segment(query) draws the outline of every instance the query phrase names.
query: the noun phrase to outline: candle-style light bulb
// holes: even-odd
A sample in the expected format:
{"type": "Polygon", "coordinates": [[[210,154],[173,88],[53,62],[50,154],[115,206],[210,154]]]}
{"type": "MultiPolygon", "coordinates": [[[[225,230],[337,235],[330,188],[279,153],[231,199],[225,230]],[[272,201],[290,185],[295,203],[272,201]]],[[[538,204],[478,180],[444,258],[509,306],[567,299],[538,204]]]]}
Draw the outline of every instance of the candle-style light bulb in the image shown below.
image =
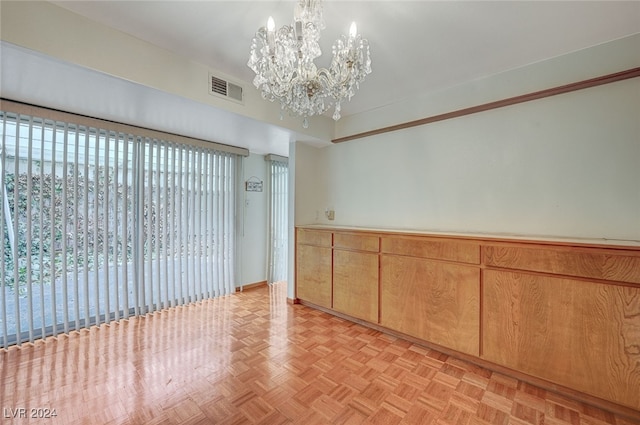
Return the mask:
{"type": "Polygon", "coordinates": [[[270,15],[267,22],[267,32],[266,36],[267,40],[267,44],[269,49],[269,53],[273,56],[275,49],[275,32],[274,34],[275,27],[275,23],[272,17],[270,15]]]}
{"type": "Polygon", "coordinates": [[[355,38],[357,34],[357,26],[355,21],[351,23],[349,34],[351,38],[355,38]]]}
{"type": "Polygon", "coordinates": [[[300,21],[302,18],[302,9],[300,5],[301,4],[297,4],[294,9],[294,21],[300,21]]]}

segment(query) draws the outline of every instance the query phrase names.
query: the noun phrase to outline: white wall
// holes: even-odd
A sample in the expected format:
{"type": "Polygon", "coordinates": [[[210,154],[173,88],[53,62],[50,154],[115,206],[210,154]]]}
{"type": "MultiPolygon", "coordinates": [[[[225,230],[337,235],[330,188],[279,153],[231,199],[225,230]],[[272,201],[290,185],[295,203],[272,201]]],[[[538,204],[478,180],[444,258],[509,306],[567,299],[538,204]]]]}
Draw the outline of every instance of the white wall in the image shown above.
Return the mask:
{"type": "Polygon", "coordinates": [[[318,143],[330,140],[334,129],[333,119],[323,116],[311,116],[309,128],[303,129],[302,120],[285,114],[280,120],[280,108],[278,104],[264,101],[250,81],[238,81],[210,67],[117,30],[80,16],[49,2],[37,1],[2,1],[0,5],[0,57],[3,97],[80,114],[92,113],[102,118],[234,145],[242,143],[253,151],[265,153],[261,148],[268,145],[284,146],[284,150],[267,149],[267,153],[286,155],[287,146],[294,133],[297,138],[318,143]],[[208,91],[209,72],[242,84],[244,88],[244,103],[240,104],[210,95],[208,91]],[[210,120],[195,120],[189,116],[194,110],[197,115],[209,113],[210,120]],[[233,139],[236,134],[244,135],[244,140],[233,139]],[[262,144],[254,137],[256,132],[260,133],[262,144]],[[163,103],[156,106],[158,98],[163,103]]]}
{"type": "Polygon", "coordinates": [[[288,275],[288,289],[287,296],[290,300],[295,298],[295,225],[318,223],[323,213],[327,198],[327,173],[322,167],[326,162],[326,149],[320,149],[301,142],[296,142],[289,145],[288,162],[289,166],[288,209],[289,218],[288,275]]]}
{"type": "MultiPolygon", "coordinates": [[[[413,128],[352,141],[322,149],[306,148],[296,159],[296,217],[296,224],[326,224],[440,231],[579,238],[597,238],[640,241],[640,80],[636,78],[615,83],[413,128]],[[316,221],[312,211],[335,208],[335,222],[328,222],[323,215],[316,221]]],[[[499,87],[500,80],[478,81],[469,85],[470,93],[486,89],[487,85],[499,87]]],[[[557,66],[571,62],[572,57],[553,60],[557,66]]],[[[513,83],[507,72],[502,79],[506,85],[513,83]]],[[[529,72],[535,72],[537,66],[531,66],[529,72]]],[[[621,48],[613,43],[610,48],[621,48]]]]}
{"type": "Polygon", "coordinates": [[[573,83],[633,68],[640,67],[640,33],[631,36],[539,62],[434,92],[418,93],[412,97],[372,110],[342,118],[336,123],[335,138],[338,138],[436,115],[538,91],[573,83]]]}
{"type": "Polygon", "coordinates": [[[327,183],[327,170],[325,169],[327,162],[326,154],[329,150],[316,148],[303,143],[295,142],[295,154],[290,150],[289,161],[290,171],[295,177],[295,185],[290,193],[294,193],[295,215],[295,225],[303,224],[316,223],[324,216],[324,211],[327,205],[328,193],[330,189],[327,183]],[[291,162],[295,162],[296,167],[292,169],[291,162]]]}
{"type": "Polygon", "coordinates": [[[242,223],[239,231],[241,238],[241,259],[239,280],[237,286],[260,282],[267,279],[266,264],[267,260],[268,214],[268,194],[266,190],[267,164],[263,155],[252,154],[243,159],[243,179],[241,192],[243,211],[242,223]],[[244,190],[244,183],[250,178],[256,182],[256,178],[263,182],[263,192],[248,192],[244,190]]]}

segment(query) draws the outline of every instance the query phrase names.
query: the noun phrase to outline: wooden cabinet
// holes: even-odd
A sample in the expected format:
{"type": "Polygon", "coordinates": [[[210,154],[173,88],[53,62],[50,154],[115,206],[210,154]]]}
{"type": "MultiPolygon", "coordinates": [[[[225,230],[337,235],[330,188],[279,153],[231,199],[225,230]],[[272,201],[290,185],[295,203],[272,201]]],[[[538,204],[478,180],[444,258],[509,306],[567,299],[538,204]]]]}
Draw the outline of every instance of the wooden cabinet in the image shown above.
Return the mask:
{"type": "Polygon", "coordinates": [[[483,357],[487,360],[594,396],[613,401],[640,410],[640,287],[635,287],[514,272],[488,270],[484,272],[483,295],[483,357]]]}
{"type": "Polygon", "coordinates": [[[382,255],[381,260],[381,324],[386,327],[451,349],[475,356],[479,356],[480,314],[480,271],[477,265],[480,261],[480,248],[478,242],[430,238],[426,237],[400,236],[393,235],[381,238],[382,255]]]}
{"type": "Polygon", "coordinates": [[[335,234],[334,239],[333,264],[333,289],[334,293],[333,308],[339,312],[374,323],[378,323],[378,311],[379,307],[378,292],[378,237],[365,235],[335,234]]]}
{"type": "Polygon", "coordinates": [[[479,334],[480,330],[479,319],[480,304],[479,287],[479,271],[477,267],[439,262],[426,259],[395,256],[383,256],[381,260],[381,325],[424,340],[471,355],[479,356],[479,334]]]}
{"type": "Polygon", "coordinates": [[[297,297],[303,301],[367,322],[380,329],[398,332],[422,340],[428,345],[442,349],[503,373],[513,372],[518,378],[529,377],[542,386],[555,390],[567,388],[572,396],[582,395],[640,411],[640,247],[613,247],[553,241],[547,242],[475,237],[453,237],[383,232],[297,228],[297,297]]]}
{"type": "Polygon", "coordinates": [[[332,236],[331,232],[300,230],[298,232],[298,243],[296,249],[296,290],[297,298],[304,300],[322,307],[332,308],[332,251],[331,246],[332,240],[332,236]]]}

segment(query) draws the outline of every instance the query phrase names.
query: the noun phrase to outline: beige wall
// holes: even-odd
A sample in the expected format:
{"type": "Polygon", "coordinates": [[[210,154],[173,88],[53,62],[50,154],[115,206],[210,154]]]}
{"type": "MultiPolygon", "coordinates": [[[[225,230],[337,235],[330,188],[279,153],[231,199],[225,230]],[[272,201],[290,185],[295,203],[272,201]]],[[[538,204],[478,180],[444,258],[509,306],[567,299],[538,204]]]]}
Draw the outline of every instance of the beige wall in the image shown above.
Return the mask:
{"type": "MultiPolygon", "coordinates": [[[[640,78],[615,83],[427,125],[352,141],[319,150],[306,148],[297,158],[296,206],[304,206],[296,210],[296,224],[320,224],[551,237],[610,239],[640,241],[640,78]],[[335,210],[335,222],[328,222],[322,213],[327,206],[335,210]]],[[[637,52],[640,40],[637,36],[467,84],[468,104],[464,104],[462,86],[450,89],[461,107],[472,106],[481,93],[521,94],[512,86],[529,74],[531,80],[553,75],[554,68],[567,79],[570,70],[575,70],[573,82],[583,78],[582,68],[592,62],[596,69],[604,61],[608,72],[620,71],[640,62],[637,52]],[[606,62],[618,58],[618,63],[606,62]]],[[[434,95],[433,102],[446,96],[445,92],[434,95]]]]}
{"type": "Polygon", "coordinates": [[[243,158],[243,180],[241,184],[241,203],[242,210],[240,224],[238,231],[241,241],[240,274],[238,281],[238,286],[260,282],[267,279],[266,265],[267,261],[268,198],[267,183],[267,163],[264,155],[251,154],[250,156],[243,158]],[[249,192],[245,191],[244,183],[251,178],[253,182],[257,179],[263,182],[263,192],[249,192]]]}

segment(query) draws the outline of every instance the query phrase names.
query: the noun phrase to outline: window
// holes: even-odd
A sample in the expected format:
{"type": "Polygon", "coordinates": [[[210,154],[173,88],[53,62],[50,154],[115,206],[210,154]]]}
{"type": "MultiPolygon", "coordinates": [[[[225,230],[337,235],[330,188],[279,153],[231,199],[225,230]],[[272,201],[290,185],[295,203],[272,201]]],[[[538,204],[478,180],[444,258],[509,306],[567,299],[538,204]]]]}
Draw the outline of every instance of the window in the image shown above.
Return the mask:
{"type": "Polygon", "coordinates": [[[269,235],[268,270],[268,282],[287,281],[288,213],[288,159],[274,155],[268,155],[265,159],[269,162],[268,171],[269,193],[269,235]]]}
{"type": "Polygon", "coordinates": [[[240,149],[3,101],[0,113],[0,239],[0,342],[4,347],[76,329],[230,293],[234,290],[236,168],[240,149]]]}

